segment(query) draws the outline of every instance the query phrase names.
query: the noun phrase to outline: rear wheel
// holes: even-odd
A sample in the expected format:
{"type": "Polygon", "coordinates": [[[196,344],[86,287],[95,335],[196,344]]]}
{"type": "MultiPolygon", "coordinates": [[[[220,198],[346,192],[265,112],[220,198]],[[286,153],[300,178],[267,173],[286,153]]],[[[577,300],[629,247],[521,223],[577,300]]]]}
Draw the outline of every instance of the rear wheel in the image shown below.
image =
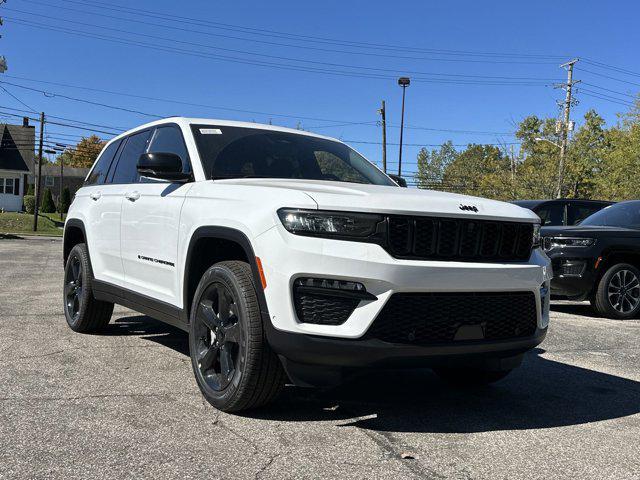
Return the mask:
{"type": "Polygon", "coordinates": [[[65,267],[63,291],[64,311],[66,320],[71,329],[77,332],[86,333],[98,332],[109,323],[114,307],[113,303],[96,300],[93,295],[92,290],[93,275],[86,244],[82,243],[74,246],[69,255],[65,267]]]}
{"type": "Polygon", "coordinates": [[[465,387],[483,386],[497,382],[505,378],[513,369],[499,370],[487,370],[479,368],[437,368],[433,371],[445,382],[456,386],[465,387]]]}
{"type": "Polygon", "coordinates": [[[207,401],[220,410],[231,412],[259,407],[273,400],[284,385],[285,375],[279,360],[266,341],[263,330],[262,321],[252,274],[248,264],[240,261],[225,261],[214,265],[205,272],[195,293],[191,311],[189,339],[192,365],[198,385],[207,401]]]}
{"type": "Polygon", "coordinates": [[[603,316],[614,319],[628,319],[636,317],[640,311],[640,271],[635,266],[625,263],[622,263],[611,266],[603,275],[599,282],[593,299],[592,304],[598,313],[603,316]]]}

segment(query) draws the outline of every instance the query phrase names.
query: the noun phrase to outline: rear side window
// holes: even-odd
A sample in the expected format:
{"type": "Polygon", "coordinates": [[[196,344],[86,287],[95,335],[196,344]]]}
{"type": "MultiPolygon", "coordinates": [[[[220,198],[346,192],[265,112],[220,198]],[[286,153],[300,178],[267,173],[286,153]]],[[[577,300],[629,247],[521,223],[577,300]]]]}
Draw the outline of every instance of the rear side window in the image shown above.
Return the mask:
{"type": "Polygon", "coordinates": [[[119,159],[110,183],[120,184],[135,183],[138,181],[137,165],[140,155],[146,151],[151,131],[147,130],[132,135],[128,137],[120,155],[119,159]]]}
{"type": "Polygon", "coordinates": [[[155,130],[148,151],[155,153],[172,153],[177,155],[181,158],[183,167],[183,172],[187,173],[192,171],[191,170],[187,149],[181,132],[178,127],[170,125],[159,127],[155,130]]]}
{"type": "Polygon", "coordinates": [[[570,203],[567,208],[567,225],[575,225],[591,215],[602,209],[604,205],[598,204],[590,204],[570,203]]]}
{"type": "Polygon", "coordinates": [[[110,166],[115,156],[122,141],[118,140],[108,145],[103,151],[97,160],[95,165],[84,184],[85,186],[105,183],[110,166]]]}
{"type": "Polygon", "coordinates": [[[535,210],[535,212],[541,219],[541,224],[544,226],[560,226],[564,225],[564,204],[558,203],[549,203],[551,204],[546,204],[535,210]]]}

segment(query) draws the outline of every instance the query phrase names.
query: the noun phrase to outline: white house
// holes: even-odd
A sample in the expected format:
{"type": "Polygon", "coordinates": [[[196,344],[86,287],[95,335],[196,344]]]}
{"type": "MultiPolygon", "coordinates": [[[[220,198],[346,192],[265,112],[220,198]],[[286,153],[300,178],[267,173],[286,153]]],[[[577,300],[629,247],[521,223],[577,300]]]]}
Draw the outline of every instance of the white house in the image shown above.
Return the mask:
{"type": "Polygon", "coordinates": [[[26,193],[28,176],[33,171],[34,159],[35,127],[28,125],[28,119],[24,119],[23,125],[0,124],[0,131],[2,135],[0,146],[0,209],[7,211],[21,211],[23,207],[23,197],[26,193]]]}

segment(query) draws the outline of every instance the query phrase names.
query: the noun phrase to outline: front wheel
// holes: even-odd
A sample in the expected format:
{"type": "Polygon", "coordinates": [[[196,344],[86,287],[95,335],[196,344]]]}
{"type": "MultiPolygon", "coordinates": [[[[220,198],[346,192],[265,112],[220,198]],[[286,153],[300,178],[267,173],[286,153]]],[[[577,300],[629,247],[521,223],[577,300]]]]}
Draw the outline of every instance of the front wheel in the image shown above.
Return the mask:
{"type": "Polygon", "coordinates": [[[259,407],[273,400],[284,386],[285,375],[279,360],[266,341],[252,273],[248,263],[237,261],[224,261],[214,265],[205,272],[195,293],[190,316],[189,344],[193,370],[199,387],[207,401],[220,410],[228,412],[234,412],[259,407]]]}
{"type": "Polygon", "coordinates": [[[479,368],[444,368],[437,368],[433,370],[444,382],[460,387],[476,387],[491,384],[499,381],[505,378],[513,369],[497,370],[487,370],[479,368]]]}
{"type": "Polygon", "coordinates": [[[633,265],[624,263],[620,263],[612,266],[606,271],[598,283],[597,288],[592,301],[592,305],[599,314],[608,318],[624,320],[636,317],[640,311],[640,271],[633,265]]]}

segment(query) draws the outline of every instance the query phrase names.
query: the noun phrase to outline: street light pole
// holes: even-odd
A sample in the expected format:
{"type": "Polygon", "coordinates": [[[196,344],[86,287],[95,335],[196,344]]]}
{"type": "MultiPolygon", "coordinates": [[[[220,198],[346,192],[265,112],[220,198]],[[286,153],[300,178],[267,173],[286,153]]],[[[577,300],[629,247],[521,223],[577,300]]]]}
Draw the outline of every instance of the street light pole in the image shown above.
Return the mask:
{"type": "Polygon", "coordinates": [[[401,176],[402,158],[403,137],[404,119],[405,103],[405,99],[406,87],[410,85],[410,78],[406,77],[401,77],[398,79],[398,83],[402,88],[402,103],[401,122],[400,133],[399,152],[398,171],[398,175],[401,176]]]}

